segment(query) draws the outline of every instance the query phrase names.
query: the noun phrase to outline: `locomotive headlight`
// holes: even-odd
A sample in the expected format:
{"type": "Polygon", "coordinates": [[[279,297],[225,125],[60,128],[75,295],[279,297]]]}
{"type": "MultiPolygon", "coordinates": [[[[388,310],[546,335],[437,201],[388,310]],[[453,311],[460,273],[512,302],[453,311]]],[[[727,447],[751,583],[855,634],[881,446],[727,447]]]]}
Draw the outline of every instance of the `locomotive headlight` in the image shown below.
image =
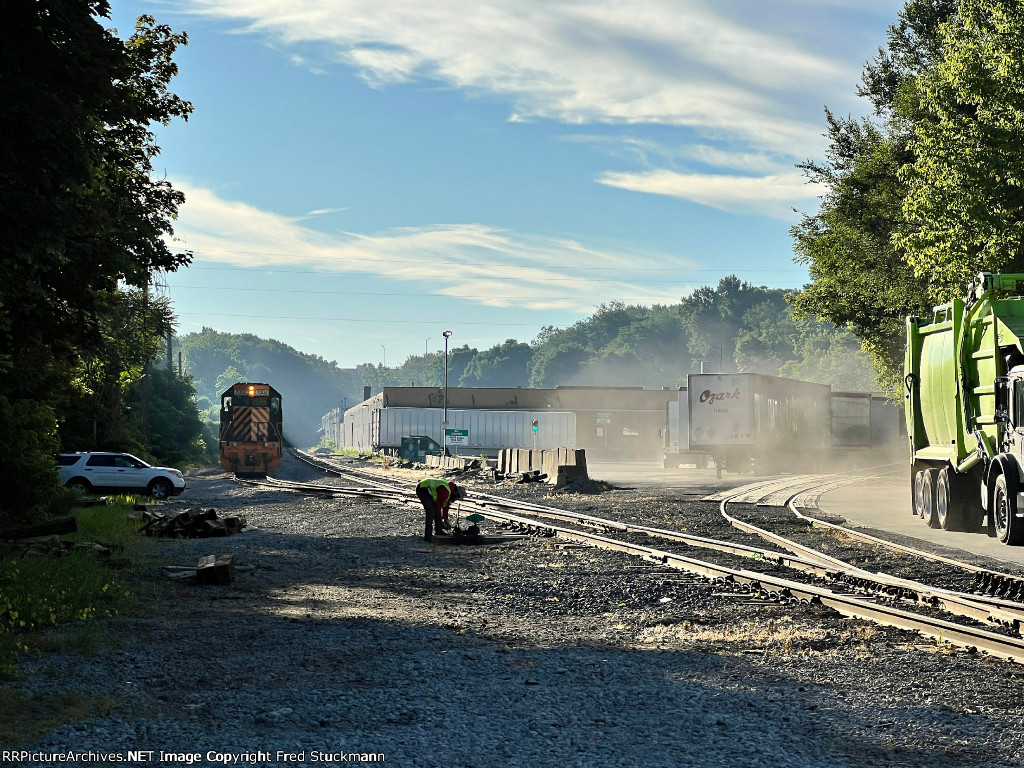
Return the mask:
{"type": "Polygon", "coordinates": [[[248,389],[248,395],[251,397],[255,396],[255,387],[253,386],[249,386],[248,389]]]}

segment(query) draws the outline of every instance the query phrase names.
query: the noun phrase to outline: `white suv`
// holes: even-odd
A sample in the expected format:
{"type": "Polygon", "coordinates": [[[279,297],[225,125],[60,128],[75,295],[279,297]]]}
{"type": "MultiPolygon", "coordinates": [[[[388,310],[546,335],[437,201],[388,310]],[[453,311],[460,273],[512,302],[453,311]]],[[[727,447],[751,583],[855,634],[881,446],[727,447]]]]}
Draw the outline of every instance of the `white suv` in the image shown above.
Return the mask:
{"type": "Polygon", "coordinates": [[[61,453],[57,457],[59,481],[68,488],[86,493],[94,491],[121,492],[144,492],[158,500],[182,493],[187,488],[183,475],[178,469],[151,466],[137,457],[124,453],[102,452],[61,453]]]}

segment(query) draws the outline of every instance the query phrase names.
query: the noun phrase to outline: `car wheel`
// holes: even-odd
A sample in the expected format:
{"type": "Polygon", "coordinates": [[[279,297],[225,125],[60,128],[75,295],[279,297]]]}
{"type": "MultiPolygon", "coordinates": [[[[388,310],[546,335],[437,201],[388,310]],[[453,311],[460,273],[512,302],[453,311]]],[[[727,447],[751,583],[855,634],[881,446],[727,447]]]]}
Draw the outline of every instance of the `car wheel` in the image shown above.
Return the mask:
{"type": "Polygon", "coordinates": [[[167,480],[158,478],[152,481],[149,487],[149,495],[156,500],[162,500],[171,495],[172,490],[172,486],[167,480]]]}
{"type": "Polygon", "coordinates": [[[73,478],[66,483],[65,487],[74,493],[83,494],[88,494],[91,490],[91,486],[89,482],[82,478],[73,478]]]}

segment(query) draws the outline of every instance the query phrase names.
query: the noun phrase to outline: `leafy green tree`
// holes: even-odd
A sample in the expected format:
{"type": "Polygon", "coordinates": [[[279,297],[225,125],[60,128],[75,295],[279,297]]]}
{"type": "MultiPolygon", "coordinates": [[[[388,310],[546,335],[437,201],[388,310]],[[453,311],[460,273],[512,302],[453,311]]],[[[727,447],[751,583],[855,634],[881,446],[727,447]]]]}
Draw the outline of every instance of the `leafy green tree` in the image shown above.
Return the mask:
{"type": "MultiPolygon", "coordinates": [[[[615,339],[606,346],[599,356],[605,368],[615,360],[616,378],[610,379],[623,385],[656,387],[685,383],[685,375],[690,370],[689,337],[683,315],[686,299],[679,304],[668,306],[655,305],[620,329],[615,339]],[[630,359],[635,360],[635,368],[629,368],[630,359]]],[[[594,359],[587,369],[597,371],[598,360],[594,359]]]]}
{"type": "Polygon", "coordinates": [[[570,384],[579,381],[584,366],[594,354],[578,341],[567,338],[556,338],[552,328],[551,338],[536,347],[529,363],[529,386],[539,388],[552,388],[561,384],[570,384]]]}
{"type": "Polygon", "coordinates": [[[781,376],[832,385],[833,391],[871,392],[877,389],[877,373],[869,357],[864,353],[858,340],[848,331],[837,329],[826,324],[815,323],[808,318],[797,322],[799,333],[796,352],[798,357],[783,364],[780,368],[781,376]]]}
{"type": "MultiPolygon", "coordinates": [[[[464,344],[458,347],[453,347],[449,349],[449,353],[447,365],[448,371],[448,382],[450,386],[453,386],[462,379],[470,364],[478,353],[477,349],[464,344]]],[[[439,360],[441,367],[441,376],[443,381],[444,369],[444,356],[442,354],[439,360]]]]}
{"type": "Polygon", "coordinates": [[[185,359],[187,369],[195,384],[197,392],[213,401],[225,387],[221,387],[222,376],[226,378],[229,369],[233,370],[231,383],[245,379],[248,366],[239,356],[241,354],[237,335],[219,332],[211,328],[203,327],[199,333],[191,333],[177,341],[185,359]]]}
{"type": "MultiPolygon", "coordinates": [[[[133,34],[124,42],[98,22],[110,12],[107,0],[37,0],[7,4],[0,30],[0,136],[0,198],[0,229],[4,234],[0,260],[0,391],[8,407],[0,410],[0,429],[10,444],[55,445],[59,410],[75,395],[79,356],[93,355],[106,344],[102,332],[104,304],[120,284],[145,290],[155,270],[174,270],[189,263],[189,253],[173,253],[164,240],[183,197],[164,180],[152,177],[152,160],[158,151],[148,126],[189,116],[191,105],[167,91],[176,70],[172,54],[187,40],[148,16],[141,16],[133,34]],[[44,430],[40,435],[24,435],[25,429],[44,430]]],[[[49,492],[43,483],[25,484],[31,472],[23,465],[12,476],[11,465],[0,462],[0,485],[25,485],[25,494],[0,496],[0,519],[28,518],[39,511],[49,492]]],[[[55,480],[52,458],[36,451],[31,467],[55,480]]]]}
{"type": "Polygon", "coordinates": [[[688,338],[689,370],[699,370],[702,361],[709,362],[714,369],[725,370],[736,370],[736,343],[746,313],[757,305],[767,302],[773,303],[781,311],[785,304],[784,292],[755,286],[741,280],[733,274],[721,279],[716,288],[704,287],[698,289],[685,299],[680,310],[688,338]]]}
{"type": "Polygon", "coordinates": [[[444,357],[443,352],[436,352],[423,355],[410,356],[394,373],[392,378],[396,379],[404,385],[414,386],[441,386],[443,382],[444,370],[444,357]]]}
{"type": "MultiPolygon", "coordinates": [[[[224,392],[235,383],[248,381],[248,376],[244,372],[240,372],[234,365],[230,365],[215,379],[215,392],[220,393],[224,392]]],[[[244,363],[241,363],[244,369],[246,367],[244,363]]]]}
{"type": "Polygon", "coordinates": [[[40,0],[12,4],[6,11],[0,39],[0,97],[6,107],[0,113],[0,134],[11,138],[0,143],[0,184],[5,204],[0,207],[0,228],[5,234],[2,256],[5,279],[0,286],[0,364],[7,369],[33,358],[26,350],[42,348],[69,358],[76,348],[97,344],[96,299],[122,282],[141,288],[147,286],[154,269],[174,270],[189,263],[188,253],[172,253],[164,242],[183,197],[164,180],[152,178],[152,159],[158,151],[148,126],[154,121],[166,124],[176,117],[187,118],[192,106],[166,90],[176,71],[172,53],[187,40],[146,15],[140,18],[133,35],[123,43],[93,17],[109,14],[106,0],[40,0]]]}
{"type": "MultiPolygon", "coordinates": [[[[528,366],[534,351],[529,345],[512,339],[507,339],[504,343],[478,352],[469,362],[459,379],[459,386],[468,387],[513,387],[526,386],[529,378],[528,366]]],[[[449,373],[449,382],[451,385],[451,373],[449,373]]]]}
{"type": "Polygon", "coordinates": [[[144,412],[143,407],[129,413],[124,403],[125,392],[133,385],[146,386],[143,381],[164,337],[173,327],[173,317],[167,299],[152,299],[145,290],[113,290],[97,296],[96,320],[98,327],[98,345],[82,350],[68,404],[61,410],[64,415],[61,436],[63,447],[68,450],[99,449],[130,450],[145,454],[148,450],[145,419],[152,411],[144,412]]]}
{"type": "Polygon", "coordinates": [[[904,225],[904,204],[909,190],[902,169],[915,162],[917,147],[913,142],[914,126],[925,119],[916,79],[932,69],[943,53],[940,28],[957,15],[959,0],[909,0],[888,32],[888,43],[866,67],[859,93],[871,101],[875,120],[837,117],[826,109],[829,146],[824,163],[808,160],[800,166],[823,193],[820,208],[791,230],[798,262],[807,265],[813,282],[791,298],[799,316],[812,316],[852,330],[877,367],[881,383],[890,390],[900,387],[905,316],[929,312],[934,296],[927,277],[916,272],[896,243],[904,225]]]}
{"type": "Polygon", "coordinates": [[[735,361],[738,371],[763,373],[777,375],[781,367],[794,359],[798,331],[789,306],[779,306],[778,301],[765,300],[746,311],[742,319],[742,325],[736,334],[735,349],[735,361]]]}
{"type": "Polygon", "coordinates": [[[902,170],[909,187],[903,208],[908,225],[895,239],[916,274],[927,280],[934,299],[944,300],[961,295],[966,281],[980,270],[1021,271],[1024,267],[1024,130],[1024,6],[1017,0],[961,0],[958,14],[939,27],[942,57],[914,81],[923,118],[916,121],[910,146],[916,159],[902,170]]]}
{"type": "Polygon", "coordinates": [[[4,485],[4,491],[0,500],[0,530],[35,521],[57,492],[54,474],[54,455],[59,447],[56,435],[56,415],[53,407],[38,400],[28,399],[11,399],[0,393],[0,422],[6,435],[4,451],[0,451],[0,480],[4,485]]]}
{"type": "Polygon", "coordinates": [[[862,342],[878,368],[887,388],[895,388],[901,378],[905,316],[927,312],[929,307],[926,282],[919,280],[891,242],[900,225],[905,186],[898,178],[899,169],[912,158],[904,138],[887,137],[869,121],[840,120],[827,113],[831,143],[826,164],[805,163],[809,177],[825,191],[819,213],[803,217],[802,223],[792,230],[798,262],[807,264],[813,282],[791,298],[799,316],[812,316],[851,330],[862,342]]]}
{"type": "MultiPolygon", "coordinates": [[[[177,377],[174,372],[158,367],[151,374],[149,393],[150,431],[148,442],[148,453],[163,463],[178,467],[200,465],[215,459],[218,442],[217,433],[204,425],[195,401],[195,390],[190,380],[177,377]]],[[[143,396],[141,381],[137,381],[126,392],[126,404],[135,412],[141,411],[143,396]]]]}

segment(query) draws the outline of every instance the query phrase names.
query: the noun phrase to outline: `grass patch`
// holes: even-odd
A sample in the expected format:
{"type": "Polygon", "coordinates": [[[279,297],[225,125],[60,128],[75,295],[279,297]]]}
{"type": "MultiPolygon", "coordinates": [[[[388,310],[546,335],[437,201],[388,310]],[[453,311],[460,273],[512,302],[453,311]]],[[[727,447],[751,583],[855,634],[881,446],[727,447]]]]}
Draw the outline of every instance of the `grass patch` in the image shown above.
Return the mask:
{"type": "Polygon", "coordinates": [[[649,628],[642,633],[640,639],[644,644],[660,644],[671,642],[687,644],[729,646],[745,651],[763,651],[766,655],[815,654],[843,645],[864,643],[874,638],[878,631],[871,625],[859,625],[841,630],[797,623],[792,617],[781,617],[775,620],[755,621],[715,626],[705,626],[686,621],[676,625],[660,625],[649,628]]]}
{"type": "Polygon", "coordinates": [[[111,549],[113,559],[127,559],[128,567],[122,570],[111,569],[110,561],[88,548],[77,548],[62,557],[8,557],[0,560],[0,678],[13,676],[19,656],[31,651],[94,652],[101,643],[102,631],[90,621],[135,611],[144,601],[131,577],[133,569],[156,566],[161,559],[152,540],[136,535],[141,523],[127,517],[137,499],[131,497],[109,499],[108,506],[82,507],[72,510],[79,524],[77,533],[64,537],[65,541],[102,543],[111,549]]]}
{"type": "MultiPolygon", "coordinates": [[[[64,541],[98,543],[109,546],[113,560],[121,560],[125,568],[111,569],[111,561],[89,548],[77,548],[62,557],[38,556],[0,559],[0,680],[12,681],[19,673],[18,661],[28,655],[45,653],[91,655],[119,641],[100,619],[143,614],[157,586],[132,577],[139,570],[159,566],[165,560],[154,540],[137,534],[141,521],[129,518],[137,497],[111,497],[105,507],[77,507],[71,510],[78,523],[78,532],[64,537],[64,541]]],[[[0,686],[0,746],[13,747],[27,745],[64,723],[86,721],[105,715],[119,703],[113,696],[74,692],[29,696],[15,682],[0,686]]],[[[61,674],[52,666],[39,670],[27,670],[20,674],[61,674]]]]}
{"type": "Polygon", "coordinates": [[[67,722],[88,720],[109,713],[116,705],[116,700],[110,695],[92,695],[79,692],[68,692],[53,696],[30,696],[20,691],[0,688],[0,745],[15,747],[29,744],[58,726],[67,722]]]}

